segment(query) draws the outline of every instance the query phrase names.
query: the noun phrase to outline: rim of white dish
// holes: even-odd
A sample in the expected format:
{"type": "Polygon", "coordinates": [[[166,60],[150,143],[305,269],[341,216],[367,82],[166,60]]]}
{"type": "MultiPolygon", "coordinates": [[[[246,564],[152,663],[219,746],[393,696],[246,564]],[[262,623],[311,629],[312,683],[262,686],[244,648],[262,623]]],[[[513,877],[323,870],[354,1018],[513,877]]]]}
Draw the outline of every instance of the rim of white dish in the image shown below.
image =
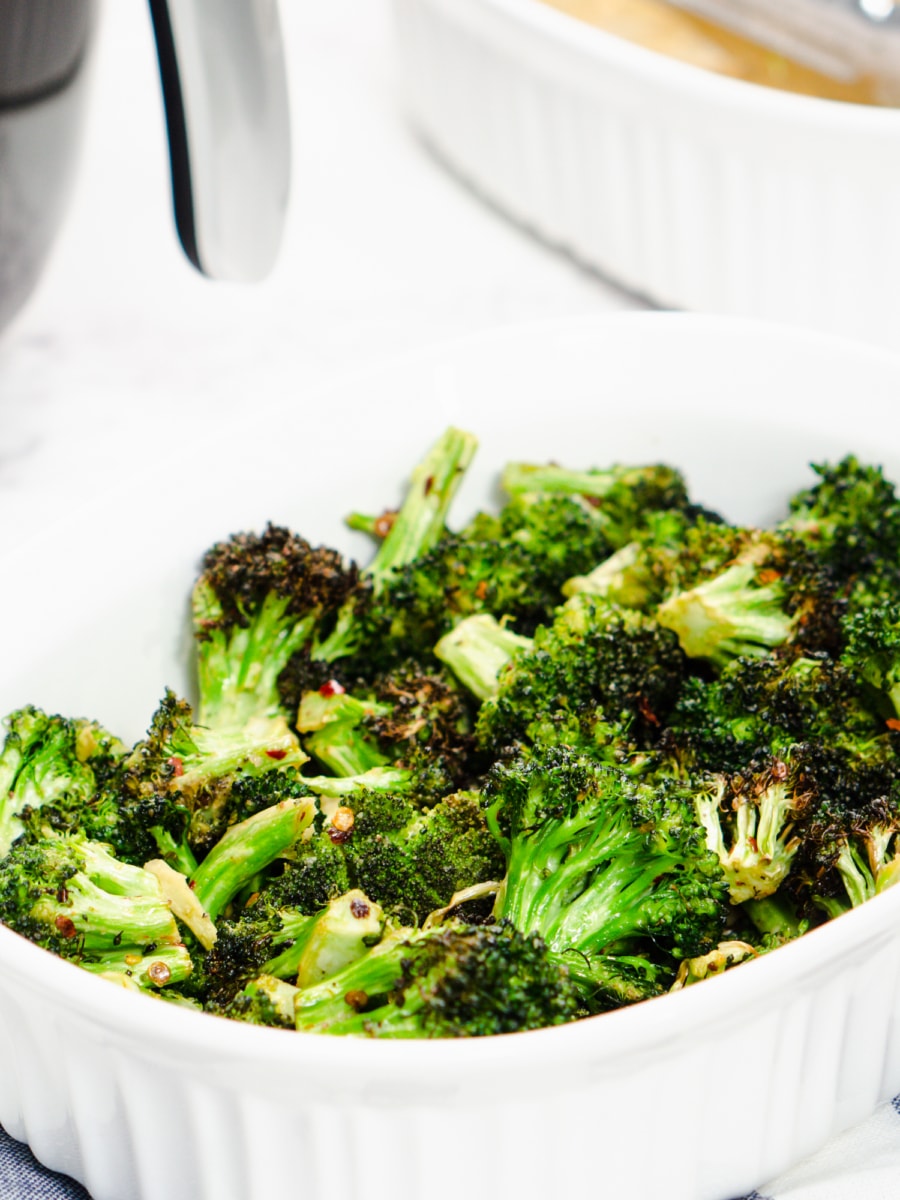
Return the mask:
{"type": "Polygon", "coordinates": [[[516,1066],[545,1064],[560,1073],[599,1062],[613,1070],[632,1055],[707,1034],[712,1028],[740,1023],[741,1013],[759,1008],[786,988],[826,983],[833,963],[871,955],[873,947],[893,937],[900,915],[900,887],[880,895],[773,952],[683,990],[567,1024],[531,1031],[479,1038],[399,1040],[325,1035],[251,1025],[213,1016],[119,988],[43,950],[0,925],[0,957],[5,973],[64,1006],[68,1017],[76,1014],[104,1031],[104,1037],[166,1048],[181,1060],[213,1055],[222,1063],[229,1060],[331,1073],[353,1066],[386,1082],[421,1076],[423,1070],[434,1084],[465,1082],[475,1068],[482,1072],[516,1066]]]}
{"type": "MultiPolygon", "coordinates": [[[[776,120],[786,120],[796,125],[832,130],[895,132],[900,122],[900,108],[867,105],[793,93],[730,77],[672,58],[660,52],[627,40],[553,7],[542,0],[469,0],[475,6],[490,11],[506,21],[521,24],[572,52],[591,58],[599,65],[612,65],[624,68],[634,77],[648,82],[667,84],[679,92],[718,105],[720,109],[751,112],[776,120]]],[[[449,8],[457,7],[457,0],[448,6],[445,0],[437,0],[449,8]]]]}
{"type": "MultiPolygon", "coordinates": [[[[900,886],[831,921],[778,950],[697,986],[632,1006],[557,1027],[488,1038],[398,1041],[303,1034],[227,1021],[122,990],[46,952],[0,925],[0,962],[7,977],[102,1029],[105,1037],[163,1048],[186,1060],[213,1054],[221,1062],[235,1061],[347,1082],[349,1068],[381,1083],[428,1078],[438,1085],[463,1085],[476,1073],[529,1068],[543,1063],[560,1074],[589,1065],[617,1069],[626,1057],[705,1034],[711,1027],[739,1023],[741,1013],[764,1003],[787,987],[824,986],[837,963],[865,958],[893,936],[900,917],[900,886]]],[[[344,389],[408,365],[535,335],[581,335],[621,323],[666,326],[682,325],[696,335],[719,332],[764,339],[769,342],[853,356],[900,376],[900,356],[853,341],[759,320],[667,312],[623,312],[519,323],[446,341],[358,369],[310,391],[308,399],[331,397],[344,389]]],[[[84,512],[110,503],[109,492],[63,522],[52,523],[55,530],[83,519],[84,512]]],[[[133,479],[110,493],[131,493],[142,481],[133,479]]],[[[27,543],[11,551],[7,561],[30,549],[27,543]]],[[[486,0],[491,3],[513,6],[520,0],[486,0]]],[[[231,422],[219,432],[227,437],[231,422]]]]}

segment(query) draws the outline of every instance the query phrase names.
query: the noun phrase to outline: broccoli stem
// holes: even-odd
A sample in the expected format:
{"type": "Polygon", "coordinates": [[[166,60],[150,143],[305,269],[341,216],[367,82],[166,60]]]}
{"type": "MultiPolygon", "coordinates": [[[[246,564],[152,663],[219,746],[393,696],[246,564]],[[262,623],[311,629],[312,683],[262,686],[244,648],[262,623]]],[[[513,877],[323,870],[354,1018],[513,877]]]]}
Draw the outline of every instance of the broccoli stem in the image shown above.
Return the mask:
{"type": "Polygon", "coordinates": [[[380,752],[375,742],[361,726],[366,718],[390,713],[389,706],[362,701],[345,692],[324,696],[317,690],[304,694],[301,701],[296,729],[304,736],[304,747],[325,767],[341,777],[358,775],[389,764],[389,758],[380,752]]]}
{"type": "Polygon", "coordinates": [[[409,788],[411,781],[411,773],[404,768],[386,767],[378,767],[356,775],[343,777],[315,776],[302,776],[302,782],[309,790],[322,797],[333,799],[341,798],[366,790],[381,792],[403,791],[409,788]]]}
{"type": "Polygon", "coordinates": [[[638,467],[617,466],[603,470],[595,469],[580,471],[553,464],[546,465],[511,462],[505,466],[502,476],[502,488],[511,496],[548,492],[569,494],[602,498],[617,488],[636,488],[660,480],[667,483],[674,473],[668,468],[658,466],[638,467]]]}
{"type": "Polygon", "coordinates": [[[80,961],[79,965],[93,973],[116,982],[133,981],[142,990],[155,991],[168,985],[183,982],[192,974],[193,964],[189,953],[183,945],[162,945],[150,952],[133,946],[126,946],[94,955],[80,961]]]}
{"type": "Polygon", "coordinates": [[[213,921],[247,881],[259,871],[289,851],[314,818],[315,806],[311,798],[304,797],[283,801],[230,827],[193,874],[192,884],[197,899],[213,921]]]}
{"type": "Polygon", "coordinates": [[[185,876],[190,877],[197,869],[197,860],[185,838],[177,843],[174,838],[167,830],[160,826],[152,826],[150,831],[158,847],[161,857],[185,876]]]}
{"type": "Polygon", "coordinates": [[[431,549],[445,532],[447,515],[452,501],[477,448],[477,439],[470,433],[451,427],[447,429],[413,471],[407,495],[378,551],[363,573],[371,579],[377,593],[390,573],[431,549]]]}
{"type": "MultiPolygon", "coordinates": [[[[372,560],[361,574],[371,581],[374,591],[379,592],[394,571],[404,566],[432,548],[446,531],[446,520],[449,509],[477,447],[477,439],[471,434],[451,427],[440,437],[413,471],[408,492],[387,533],[372,560]]],[[[315,660],[329,662],[354,653],[359,640],[355,598],[350,596],[340,610],[332,632],[314,646],[310,656],[315,660]]]]}
{"type": "Polygon", "coordinates": [[[192,599],[194,624],[199,634],[197,663],[199,687],[198,724],[216,729],[242,729],[250,722],[264,717],[277,718],[281,713],[276,680],[292,655],[308,643],[315,625],[315,614],[309,614],[299,619],[289,614],[289,598],[273,592],[268,593],[245,626],[237,625],[222,630],[216,623],[222,616],[222,607],[213,587],[202,575],[195,586],[192,599]]]}
{"type": "Polygon", "coordinates": [[[751,563],[737,563],[713,578],[687,591],[677,593],[661,604],[655,613],[659,624],[675,633],[683,650],[689,657],[705,659],[722,668],[733,658],[741,656],[763,657],[772,649],[784,643],[792,633],[794,622],[783,610],[784,590],[778,583],[756,586],[758,567],[751,563]]]}
{"type": "Polygon", "coordinates": [[[449,667],[460,682],[481,702],[497,694],[499,675],[518,650],[530,650],[533,646],[533,639],[516,634],[489,614],[476,614],[461,621],[434,646],[434,655],[449,667]]]}

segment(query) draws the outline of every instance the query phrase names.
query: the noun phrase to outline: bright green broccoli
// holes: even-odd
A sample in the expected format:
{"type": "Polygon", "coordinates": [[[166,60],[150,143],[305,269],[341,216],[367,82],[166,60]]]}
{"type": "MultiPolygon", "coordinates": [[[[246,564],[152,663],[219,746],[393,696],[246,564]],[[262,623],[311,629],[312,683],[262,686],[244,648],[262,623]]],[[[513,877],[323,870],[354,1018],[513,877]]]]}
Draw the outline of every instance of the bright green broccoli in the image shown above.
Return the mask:
{"type": "Polygon", "coordinates": [[[552,953],[566,963],[592,1007],[627,1002],[656,994],[672,983],[679,960],[707,952],[720,942],[727,915],[727,886],[718,862],[706,849],[692,809],[689,789],[672,785],[646,786],[617,770],[558,748],[493,768],[487,784],[488,820],[506,856],[507,872],[495,903],[494,918],[508,920],[524,933],[538,933],[552,953]]]}
{"type": "Polygon", "coordinates": [[[181,934],[155,876],[141,868],[120,862],[102,845],[77,834],[58,836],[48,834],[43,839],[19,840],[4,860],[0,881],[0,919],[12,929],[47,949],[100,973],[120,974],[142,986],[161,987],[188,977],[192,961],[184,949],[181,934]]]}

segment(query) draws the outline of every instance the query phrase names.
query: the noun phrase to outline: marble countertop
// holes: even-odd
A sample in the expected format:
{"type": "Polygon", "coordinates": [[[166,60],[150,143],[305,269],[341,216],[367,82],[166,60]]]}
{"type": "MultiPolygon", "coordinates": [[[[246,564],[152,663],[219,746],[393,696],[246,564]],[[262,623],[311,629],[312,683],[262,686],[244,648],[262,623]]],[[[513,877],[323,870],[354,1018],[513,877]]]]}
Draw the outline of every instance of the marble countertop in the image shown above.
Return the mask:
{"type": "Polygon", "coordinates": [[[302,397],[319,382],[395,354],[516,321],[636,307],[638,303],[512,226],[444,170],[406,121],[393,60],[388,0],[294,0],[281,6],[288,54],[294,141],[293,188],[286,235],[277,268],[263,284],[250,286],[210,283],[191,268],[178,245],[171,210],[163,111],[147,5],[121,0],[104,5],[92,67],[89,125],[70,209],[38,291],[0,340],[0,508],[6,515],[4,537],[9,545],[58,511],[92,498],[124,476],[164,461],[173,445],[201,439],[211,424],[247,417],[261,396],[302,397]]]}

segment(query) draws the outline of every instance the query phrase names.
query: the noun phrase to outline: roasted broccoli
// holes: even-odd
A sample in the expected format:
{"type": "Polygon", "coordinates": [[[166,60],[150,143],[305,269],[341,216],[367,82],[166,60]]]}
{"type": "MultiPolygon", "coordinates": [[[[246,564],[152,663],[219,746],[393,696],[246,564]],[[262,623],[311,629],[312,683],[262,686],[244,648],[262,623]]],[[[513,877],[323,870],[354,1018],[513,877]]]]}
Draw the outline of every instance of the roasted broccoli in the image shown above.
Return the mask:
{"type": "Polygon", "coordinates": [[[215,1014],[294,1031],[384,1037],[482,1036],[559,1024],[691,985],[769,953],[900,881],[900,501],[880,470],[852,458],[814,467],[818,480],[788,501],[785,518],[770,528],[734,525],[690,498],[682,475],[664,465],[587,469],[512,461],[499,476],[499,504],[452,525],[450,508],[477,447],[473,434],[451,427],[417,462],[397,508],[347,519],[375,541],[371,561],[359,566],[279,525],[233,536],[208,550],[192,594],[196,691],[193,703],[167,690],[138,744],[127,746],[98,724],[21,707],[7,717],[0,757],[0,920],[31,941],[120,986],[215,1014]]]}
{"type": "Polygon", "coordinates": [[[509,920],[522,932],[540,934],[553,954],[565,961],[593,1007],[639,999],[660,992],[672,982],[679,960],[705,953],[719,942],[726,923],[727,886],[718,860],[705,849],[687,788],[639,783],[620,771],[556,747],[494,768],[486,786],[489,823],[506,855],[507,870],[494,907],[495,918],[509,920]]]}

